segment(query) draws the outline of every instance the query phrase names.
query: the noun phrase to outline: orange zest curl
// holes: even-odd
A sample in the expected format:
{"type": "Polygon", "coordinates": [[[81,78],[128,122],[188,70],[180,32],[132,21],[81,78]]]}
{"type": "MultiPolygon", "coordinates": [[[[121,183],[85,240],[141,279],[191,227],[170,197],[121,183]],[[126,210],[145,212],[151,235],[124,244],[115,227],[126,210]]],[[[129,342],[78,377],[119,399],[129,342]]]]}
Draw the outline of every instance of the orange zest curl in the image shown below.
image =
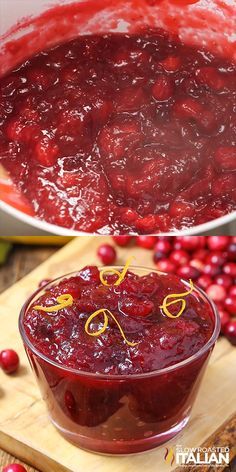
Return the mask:
{"type": "Polygon", "coordinates": [[[118,278],[115,282],[114,285],[117,286],[123,281],[131,263],[133,259],[133,257],[132,257],[127,260],[122,272],[119,271],[113,268],[106,268],[100,271],[100,280],[102,284],[109,287],[110,286],[114,284],[108,284],[108,282],[104,279],[104,275],[105,273],[114,274],[118,276],[118,278]]]}
{"type": "Polygon", "coordinates": [[[74,301],[72,295],[68,294],[63,294],[59,296],[58,296],[56,300],[58,304],[53,306],[45,307],[38,305],[34,306],[33,309],[42,311],[50,313],[56,312],[68,306],[72,306],[74,301]]]}
{"type": "Polygon", "coordinates": [[[170,294],[165,297],[163,301],[163,304],[159,307],[163,310],[164,314],[170,318],[177,318],[181,316],[184,311],[186,307],[186,300],[183,298],[178,298],[181,297],[185,297],[190,294],[191,294],[194,289],[194,285],[191,279],[189,281],[190,286],[190,290],[182,293],[176,294],[170,294]],[[181,307],[179,311],[176,315],[173,315],[168,309],[169,306],[176,304],[177,303],[182,303],[181,307]],[[170,299],[175,299],[171,301],[167,300],[170,299]]]}
{"type": "Polygon", "coordinates": [[[116,318],[108,309],[104,308],[103,308],[96,311],[91,315],[89,317],[86,322],[85,327],[85,331],[88,335],[93,336],[98,336],[105,332],[108,326],[109,318],[108,319],[109,316],[114,320],[118,327],[122,336],[126,343],[127,344],[132,347],[133,347],[139,344],[128,341],[126,337],[122,328],[116,318]],[[97,317],[99,314],[103,314],[104,320],[103,326],[97,331],[92,332],[89,330],[89,326],[93,319],[97,317]]]}

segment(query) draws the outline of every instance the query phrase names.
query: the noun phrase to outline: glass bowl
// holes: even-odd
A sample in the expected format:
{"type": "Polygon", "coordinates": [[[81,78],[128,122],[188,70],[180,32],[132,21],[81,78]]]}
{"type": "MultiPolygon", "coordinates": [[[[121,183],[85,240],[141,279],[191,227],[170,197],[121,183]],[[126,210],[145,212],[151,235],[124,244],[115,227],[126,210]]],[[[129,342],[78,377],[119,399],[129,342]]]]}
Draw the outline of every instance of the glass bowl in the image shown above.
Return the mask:
{"type": "MultiPolygon", "coordinates": [[[[31,305],[53,285],[70,276],[77,276],[77,271],[54,280],[35,292],[26,302],[22,308],[19,320],[19,328],[31,367],[37,379],[43,398],[46,403],[51,421],[65,438],[81,448],[95,452],[106,454],[127,454],[141,452],[155,447],[169,440],[182,430],[189,420],[190,413],[199,388],[200,383],[215,343],[220,331],[220,320],[215,306],[201,289],[195,287],[192,293],[201,304],[203,310],[207,305],[213,321],[213,331],[209,340],[198,352],[181,362],[166,368],[146,373],[125,375],[109,375],[92,373],[71,368],[62,365],[40,353],[28,338],[25,331],[23,323],[24,316],[31,305]]],[[[168,275],[151,269],[138,267],[130,267],[131,271],[140,276],[153,272],[168,278],[168,275]]],[[[190,285],[182,280],[188,291],[190,285]]],[[[122,267],[112,267],[118,270],[122,267]]]]}

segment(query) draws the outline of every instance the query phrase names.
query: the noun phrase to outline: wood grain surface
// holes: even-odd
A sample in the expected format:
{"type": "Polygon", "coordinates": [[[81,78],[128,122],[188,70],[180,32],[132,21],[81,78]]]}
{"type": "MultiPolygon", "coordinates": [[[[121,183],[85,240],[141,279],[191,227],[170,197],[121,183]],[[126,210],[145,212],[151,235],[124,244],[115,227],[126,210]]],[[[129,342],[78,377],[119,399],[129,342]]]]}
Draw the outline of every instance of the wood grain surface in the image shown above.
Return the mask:
{"type": "MultiPolygon", "coordinates": [[[[49,423],[43,403],[39,399],[39,392],[28,367],[18,335],[15,340],[15,329],[13,325],[9,333],[5,333],[6,339],[10,336],[21,356],[23,364],[23,376],[24,382],[19,389],[20,378],[6,379],[4,387],[7,397],[14,394],[14,388],[18,388],[18,401],[25,403],[24,408],[31,409],[30,413],[33,424],[40,416],[40,423],[32,430],[29,419],[24,423],[25,415],[17,417],[14,403],[9,405],[8,419],[14,416],[13,425],[17,431],[12,431],[11,425],[1,421],[1,431],[0,444],[18,456],[38,466],[40,470],[47,472],[71,471],[76,472],[86,468],[88,472],[106,472],[112,468],[114,472],[138,471],[142,470],[160,472],[172,470],[163,460],[165,447],[137,456],[118,458],[104,457],[84,452],[65,442],[57,433],[49,423]],[[27,445],[26,450],[21,441],[25,439],[19,434],[22,426],[31,430],[31,437],[34,447],[27,445]],[[40,426],[43,431],[43,436],[37,441],[38,451],[33,437],[40,426]],[[35,401],[21,396],[26,385],[35,401]],[[45,440],[46,436],[54,446],[54,451],[45,449],[45,440]]],[[[214,445],[216,441],[220,441],[220,445],[226,445],[231,447],[231,459],[234,460],[235,432],[236,391],[235,376],[236,350],[230,346],[226,340],[222,339],[218,342],[207,371],[189,424],[181,435],[178,435],[178,443],[191,447],[203,445],[214,445]]],[[[26,295],[35,288],[40,279],[62,274],[66,271],[74,270],[88,263],[97,263],[96,255],[96,249],[101,242],[101,238],[86,238],[82,237],[71,243],[1,296],[1,306],[5,307],[0,312],[4,325],[4,319],[11,310],[12,322],[17,319],[18,306],[23,302],[26,295]]],[[[14,257],[18,262],[16,266],[17,274],[21,274],[20,266],[31,268],[32,258],[27,259],[27,249],[23,249],[24,256],[22,261],[16,250],[8,264],[9,275],[4,275],[5,284],[9,285],[18,277],[12,267],[14,257]]],[[[152,265],[151,253],[138,248],[133,248],[132,252],[136,257],[135,264],[152,265]]],[[[127,257],[127,248],[119,249],[119,262],[124,262],[127,257]]],[[[212,468],[203,469],[198,467],[197,472],[212,472],[212,468]]],[[[2,464],[9,458],[1,453],[2,464]]],[[[44,258],[48,257],[48,249],[43,248],[44,258]]],[[[174,447],[176,443],[175,439],[167,444],[174,447]]],[[[2,269],[0,273],[0,281],[6,270],[2,269]]],[[[40,257],[36,247],[35,257],[40,257]]],[[[26,469],[30,472],[36,469],[26,469]]]]}
{"type": "MultiPolygon", "coordinates": [[[[4,266],[0,267],[0,293],[2,292],[26,275],[32,270],[49,257],[58,249],[54,247],[46,247],[39,246],[33,247],[29,246],[15,245],[12,250],[8,259],[4,266]]],[[[39,472],[35,468],[31,467],[20,461],[16,457],[9,454],[7,452],[0,448],[0,471],[5,466],[11,463],[20,463],[26,467],[27,467],[27,472],[39,472]]]]}

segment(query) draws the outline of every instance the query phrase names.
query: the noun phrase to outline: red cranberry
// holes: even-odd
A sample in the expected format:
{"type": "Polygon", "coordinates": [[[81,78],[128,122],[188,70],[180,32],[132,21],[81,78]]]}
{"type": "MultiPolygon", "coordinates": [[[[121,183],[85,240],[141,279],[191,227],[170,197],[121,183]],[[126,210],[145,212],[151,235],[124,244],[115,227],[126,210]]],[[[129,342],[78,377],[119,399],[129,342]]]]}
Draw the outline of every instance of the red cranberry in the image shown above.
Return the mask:
{"type": "Polygon", "coordinates": [[[158,239],[154,236],[139,236],[137,237],[136,238],[136,242],[139,247],[142,247],[148,249],[153,249],[154,246],[157,240],[158,239]]]}
{"type": "Polygon", "coordinates": [[[203,272],[204,267],[204,263],[200,260],[194,258],[192,259],[191,259],[189,264],[193,267],[194,267],[200,271],[198,272],[203,272]]]}
{"type": "Polygon", "coordinates": [[[116,258],[116,252],[114,248],[109,244],[102,244],[98,249],[97,254],[103,264],[108,265],[112,264],[115,262],[116,258]]]}
{"type": "Polygon", "coordinates": [[[222,309],[219,309],[218,312],[220,317],[221,323],[221,332],[224,333],[225,328],[229,321],[230,321],[230,317],[227,311],[222,309]]]}
{"type": "Polygon", "coordinates": [[[127,246],[132,239],[132,236],[125,235],[122,235],[118,236],[113,236],[113,239],[114,241],[117,245],[122,247],[127,246]]]}
{"type": "Polygon", "coordinates": [[[226,289],[228,289],[232,284],[232,279],[229,275],[223,274],[219,274],[215,279],[215,283],[218,285],[222,286],[226,289]]]}
{"type": "Polygon", "coordinates": [[[184,237],[179,237],[177,238],[180,243],[181,243],[181,247],[184,249],[192,251],[197,249],[204,248],[206,239],[204,236],[182,236],[184,237]]]}
{"type": "Polygon", "coordinates": [[[10,464],[4,467],[2,472],[27,472],[26,468],[23,466],[19,464],[15,463],[11,464],[10,464]]]}
{"type": "Polygon", "coordinates": [[[157,79],[153,86],[152,90],[152,94],[155,99],[159,101],[163,101],[167,100],[172,97],[173,91],[173,85],[172,80],[167,76],[168,75],[160,74],[157,79]]]}
{"type": "Polygon", "coordinates": [[[225,303],[224,304],[226,309],[231,315],[235,315],[236,317],[236,296],[229,296],[225,299],[225,303]]]}
{"type": "Polygon", "coordinates": [[[236,243],[234,243],[232,242],[228,247],[227,249],[228,259],[233,262],[236,262],[236,243]]]}
{"type": "Polygon", "coordinates": [[[236,298],[236,285],[232,285],[230,289],[229,290],[229,295],[230,297],[234,297],[235,296],[236,298]]]}
{"type": "Polygon", "coordinates": [[[206,291],[207,295],[214,301],[217,302],[221,302],[225,300],[227,294],[225,288],[222,286],[214,284],[213,284],[209,286],[206,291]]]}
{"type": "Polygon", "coordinates": [[[197,285],[204,290],[205,290],[212,284],[212,280],[210,276],[208,275],[201,275],[197,280],[197,285]]]}
{"type": "Polygon", "coordinates": [[[212,277],[213,277],[217,276],[220,272],[220,267],[218,265],[211,263],[207,263],[209,264],[206,264],[203,270],[204,274],[209,275],[212,277]]]}
{"type": "Polygon", "coordinates": [[[194,251],[192,255],[194,259],[197,259],[199,261],[205,261],[206,258],[209,253],[207,249],[199,249],[196,251],[194,251]]]}
{"type": "Polygon", "coordinates": [[[177,274],[181,277],[185,279],[191,279],[196,280],[200,275],[200,273],[198,269],[189,265],[186,265],[182,266],[178,269],[177,274]]]}
{"type": "Polygon", "coordinates": [[[226,325],[224,329],[224,333],[227,338],[231,343],[231,344],[236,345],[236,320],[232,320],[226,325]]]}
{"type": "Polygon", "coordinates": [[[231,276],[235,278],[236,276],[236,263],[230,262],[226,264],[223,267],[223,272],[226,274],[231,276]]]}
{"type": "Polygon", "coordinates": [[[158,240],[154,247],[154,251],[158,252],[162,252],[163,254],[167,254],[171,251],[172,247],[170,242],[166,240],[162,239],[164,240],[158,240]]]}
{"type": "Polygon", "coordinates": [[[221,251],[226,249],[230,241],[230,237],[228,236],[209,236],[207,240],[207,242],[209,249],[219,251],[221,251]]]}
{"type": "Polygon", "coordinates": [[[227,255],[224,253],[217,251],[213,251],[207,256],[206,261],[207,263],[211,263],[222,266],[226,261],[227,259],[227,255]]]}
{"type": "Polygon", "coordinates": [[[0,366],[3,370],[5,373],[9,374],[13,373],[18,369],[19,365],[19,357],[17,353],[13,350],[11,349],[7,349],[0,352],[0,366]]]}
{"type": "Polygon", "coordinates": [[[183,250],[179,249],[172,251],[170,255],[170,260],[174,263],[178,265],[186,265],[189,261],[189,256],[187,252],[183,250]]]}
{"type": "Polygon", "coordinates": [[[156,265],[158,270],[162,272],[170,273],[174,273],[176,270],[176,265],[172,263],[169,259],[161,259],[156,265]]]}

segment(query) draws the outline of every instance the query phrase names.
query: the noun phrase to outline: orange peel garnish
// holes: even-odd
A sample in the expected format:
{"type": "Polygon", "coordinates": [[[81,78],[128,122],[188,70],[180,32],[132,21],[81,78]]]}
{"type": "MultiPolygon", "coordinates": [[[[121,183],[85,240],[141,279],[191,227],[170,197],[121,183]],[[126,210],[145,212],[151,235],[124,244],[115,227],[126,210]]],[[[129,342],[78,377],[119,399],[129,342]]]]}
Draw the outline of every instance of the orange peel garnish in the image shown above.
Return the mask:
{"type": "Polygon", "coordinates": [[[85,324],[85,331],[88,335],[92,336],[96,336],[96,337],[104,333],[108,326],[109,318],[108,319],[109,316],[114,320],[118,327],[122,336],[126,343],[127,344],[132,347],[133,347],[139,344],[128,341],[121,326],[112,312],[105,308],[103,308],[94,312],[94,313],[90,315],[85,324]],[[99,314],[103,314],[104,319],[104,323],[102,327],[98,331],[92,332],[89,330],[89,326],[93,319],[97,317],[99,314]]]}
{"type": "Polygon", "coordinates": [[[58,304],[53,306],[46,307],[38,305],[34,306],[33,309],[42,311],[50,313],[56,312],[68,306],[72,306],[74,300],[71,294],[62,294],[56,298],[56,300],[58,304]]]}
{"type": "Polygon", "coordinates": [[[163,303],[160,307],[162,309],[166,316],[170,318],[177,318],[181,316],[184,311],[186,307],[186,303],[185,299],[179,297],[185,297],[190,294],[191,294],[194,289],[194,285],[191,279],[189,281],[190,286],[190,290],[182,293],[176,294],[172,293],[168,295],[164,298],[163,303]],[[182,305],[179,311],[176,315],[171,314],[169,310],[168,311],[168,307],[175,304],[180,302],[183,304],[182,305]],[[174,297],[174,300],[170,301],[167,300],[169,299],[173,299],[174,297]]]}
{"type": "Polygon", "coordinates": [[[123,281],[131,263],[134,257],[132,256],[127,260],[123,269],[122,272],[119,271],[114,268],[104,268],[104,269],[100,271],[100,280],[103,285],[108,286],[108,287],[113,285],[118,286],[123,281]],[[105,273],[114,274],[118,276],[118,278],[114,284],[108,284],[108,282],[104,279],[104,275],[105,273]]]}

